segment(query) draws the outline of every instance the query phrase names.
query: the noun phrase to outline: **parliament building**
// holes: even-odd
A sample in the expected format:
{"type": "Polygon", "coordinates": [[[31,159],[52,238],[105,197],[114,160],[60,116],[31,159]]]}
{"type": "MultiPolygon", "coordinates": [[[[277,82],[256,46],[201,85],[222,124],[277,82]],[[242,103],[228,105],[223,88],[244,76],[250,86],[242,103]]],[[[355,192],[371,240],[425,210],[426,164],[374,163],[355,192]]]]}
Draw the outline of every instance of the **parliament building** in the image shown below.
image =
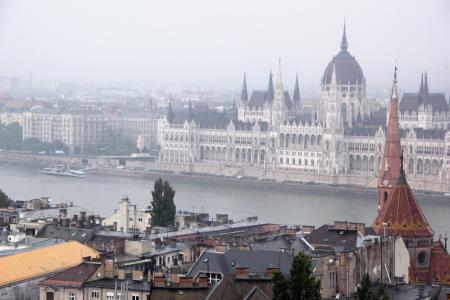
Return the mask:
{"type": "MultiPolygon", "coordinates": [[[[335,55],[326,67],[321,80],[319,98],[309,110],[305,109],[300,94],[298,75],[291,95],[283,82],[281,60],[275,75],[270,72],[267,87],[249,92],[245,73],[239,98],[235,103],[233,113],[225,114],[212,111],[194,112],[190,104],[188,113],[174,114],[169,106],[169,112],[158,120],[158,141],[160,148],[160,162],[167,165],[204,166],[218,165],[220,170],[229,168],[252,172],[256,174],[313,174],[319,183],[321,174],[327,178],[358,177],[377,178],[381,166],[389,116],[389,108],[380,108],[376,101],[366,96],[366,79],[360,65],[348,49],[346,30],[344,25],[339,54],[335,55]]],[[[429,91],[427,74],[422,74],[417,93],[404,93],[398,106],[399,131],[405,164],[405,171],[409,179],[416,184],[415,188],[426,189],[427,181],[441,185],[440,191],[446,192],[450,183],[450,107],[443,93],[433,93],[429,91]]]]}

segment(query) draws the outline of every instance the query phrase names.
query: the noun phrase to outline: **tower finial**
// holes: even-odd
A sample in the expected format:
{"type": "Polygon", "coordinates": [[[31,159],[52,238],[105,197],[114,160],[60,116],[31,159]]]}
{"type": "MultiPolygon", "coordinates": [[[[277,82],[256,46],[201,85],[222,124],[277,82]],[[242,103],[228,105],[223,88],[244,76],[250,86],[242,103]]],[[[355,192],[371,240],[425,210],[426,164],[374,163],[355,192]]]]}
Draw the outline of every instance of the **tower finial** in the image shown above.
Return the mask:
{"type": "Polygon", "coordinates": [[[398,99],[397,82],[397,72],[398,68],[396,63],[394,69],[394,74],[393,85],[391,99],[398,99]]]}
{"type": "Polygon", "coordinates": [[[243,81],[241,95],[241,100],[243,104],[247,104],[248,100],[248,96],[246,80],[246,74],[244,71],[244,76],[243,81]]]}
{"type": "Polygon", "coordinates": [[[268,101],[271,102],[273,101],[274,97],[274,91],[273,78],[272,71],[271,69],[269,75],[268,90],[267,88],[268,96],[268,101]]]}
{"type": "Polygon", "coordinates": [[[343,36],[342,35],[341,46],[341,52],[347,52],[348,46],[348,44],[346,34],[346,26],[345,17],[344,19],[343,36]]]}
{"type": "Polygon", "coordinates": [[[294,91],[293,97],[293,101],[297,108],[301,107],[300,106],[300,98],[299,85],[298,78],[298,74],[297,72],[296,77],[294,91]]]}
{"type": "Polygon", "coordinates": [[[424,79],[424,91],[427,95],[428,93],[428,79],[427,72],[425,72],[424,79]]]}
{"type": "Polygon", "coordinates": [[[424,87],[424,75],[422,71],[421,77],[421,81],[420,86],[419,93],[420,95],[423,91],[424,87]]]}

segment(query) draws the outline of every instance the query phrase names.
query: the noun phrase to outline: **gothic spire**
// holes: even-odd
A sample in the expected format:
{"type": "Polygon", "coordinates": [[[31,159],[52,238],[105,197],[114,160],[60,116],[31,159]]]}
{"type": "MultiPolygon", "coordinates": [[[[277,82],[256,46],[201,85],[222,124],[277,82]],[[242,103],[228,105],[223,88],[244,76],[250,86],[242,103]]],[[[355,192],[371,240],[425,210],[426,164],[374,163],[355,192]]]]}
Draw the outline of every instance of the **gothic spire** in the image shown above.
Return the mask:
{"type": "Polygon", "coordinates": [[[345,19],[344,21],[343,36],[342,35],[341,46],[341,52],[347,52],[348,44],[346,34],[346,28],[345,19]]]}
{"type": "Polygon", "coordinates": [[[421,77],[421,81],[420,85],[419,94],[422,94],[423,93],[424,85],[424,75],[422,72],[421,77]]]}
{"type": "Polygon", "coordinates": [[[424,79],[424,93],[427,94],[428,94],[429,90],[428,89],[428,85],[427,72],[425,72],[424,79]]]}
{"type": "Polygon", "coordinates": [[[167,114],[167,119],[169,123],[172,123],[174,118],[174,113],[172,107],[172,101],[170,98],[169,103],[167,114]]]}
{"type": "Polygon", "coordinates": [[[379,181],[379,208],[381,209],[397,181],[400,175],[401,163],[400,156],[401,156],[400,133],[399,127],[398,106],[397,74],[397,67],[395,66],[394,76],[390,103],[388,125],[386,132],[386,140],[385,142],[383,159],[381,165],[379,181]]]}
{"type": "Polygon", "coordinates": [[[294,105],[299,106],[300,104],[300,94],[299,89],[298,76],[298,72],[296,75],[296,80],[294,89],[293,98],[294,105]]]}
{"type": "Polygon", "coordinates": [[[236,105],[236,98],[234,98],[233,103],[232,109],[233,117],[233,122],[235,122],[236,123],[238,119],[238,111],[236,105]]]}
{"type": "Polygon", "coordinates": [[[270,71],[269,78],[268,88],[267,93],[268,101],[271,102],[273,101],[274,97],[274,91],[273,78],[272,71],[270,71]]]}
{"type": "Polygon", "coordinates": [[[246,80],[246,75],[244,72],[244,77],[242,86],[241,97],[241,101],[245,104],[247,104],[248,100],[248,96],[246,80]]]}
{"type": "Polygon", "coordinates": [[[188,120],[190,123],[193,119],[193,113],[191,100],[189,100],[189,111],[188,120]]]}

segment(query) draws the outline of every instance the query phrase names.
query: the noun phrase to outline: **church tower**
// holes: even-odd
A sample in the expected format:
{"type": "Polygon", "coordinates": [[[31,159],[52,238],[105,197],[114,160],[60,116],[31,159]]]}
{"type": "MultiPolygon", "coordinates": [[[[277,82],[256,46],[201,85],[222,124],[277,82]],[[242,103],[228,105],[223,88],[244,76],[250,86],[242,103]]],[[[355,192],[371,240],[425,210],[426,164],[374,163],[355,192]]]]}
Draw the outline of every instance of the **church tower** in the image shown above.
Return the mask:
{"type": "Polygon", "coordinates": [[[378,184],[378,209],[381,210],[391,194],[400,175],[400,156],[401,152],[398,107],[397,75],[397,68],[395,67],[394,77],[391,96],[389,113],[388,126],[386,132],[386,139],[384,149],[384,153],[381,165],[378,184]]]}
{"type": "Polygon", "coordinates": [[[403,153],[401,149],[400,141],[398,111],[398,98],[396,68],[395,68],[390,107],[388,125],[385,144],[384,155],[381,166],[378,189],[378,193],[379,201],[378,214],[372,226],[377,235],[402,236],[410,256],[412,281],[430,282],[430,263],[432,259],[433,231],[419,205],[406,179],[403,163],[403,153]]]}

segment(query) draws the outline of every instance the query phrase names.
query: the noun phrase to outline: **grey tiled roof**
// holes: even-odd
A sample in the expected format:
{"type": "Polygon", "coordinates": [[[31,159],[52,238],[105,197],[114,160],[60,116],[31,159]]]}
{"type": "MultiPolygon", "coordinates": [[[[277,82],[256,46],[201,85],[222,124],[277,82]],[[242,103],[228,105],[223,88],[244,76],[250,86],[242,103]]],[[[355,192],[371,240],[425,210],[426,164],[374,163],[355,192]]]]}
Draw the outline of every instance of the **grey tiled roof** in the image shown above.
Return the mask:
{"type": "MultiPolygon", "coordinates": [[[[236,130],[240,130],[251,131],[253,128],[255,124],[254,122],[249,122],[237,121],[235,124],[235,128],[236,130]]],[[[264,132],[268,131],[268,123],[266,122],[258,122],[258,124],[260,128],[260,130],[264,132]]]]}
{"type": "MultiPolygon", "coordinates": [[[[431,129],[415,128],[414,131],[416,135],[417,139],[444,139],[446,134],[446,130],[440,129],[431,129]]],[[[406,130],[402,130],[405,136],[406,136],[406,133],[410,131],[406,130]]]]}
{"type": "MultiPolygon", "coordinates": [[[[251,107],[262,107],[267,102],[269,98],[269,94],[267,91],[263,90],[254,90],[252,93],[249,103],[250,108],[251,107]]],[[[288,109],[291,109],[293,105],[288,91],[284,91],[284,95],[285,103],[288,109]]]]}
{"type": "Polygon", "coordinates": [[[207,272],[208,268],[210,272],[226,274],[235,274],[235,267],[248,267],[250,272],[254,274],[265,274],[267,267],[276,267],[280,266],[281,271],[285,274],[289,274],[290,268],[293,260],[293,256],[289,254],[277,251],[257,250],[243,250],[231,249],[224,253],[204,251],[197,261],[194,264],[187,274],[190,276],[195,276],[200,272],[207,272]],[[208,263],[205,263],[205,259],[208,259],[208,263]]]}
{"type": "Polygon", "coordinates": [[[338,230],[334,228],[334,225],[323,225],[311,233],[304,236],[305,240],[315,248],[320,247],[328,247],[333,248],[335,253],[337,254],[343,251],[352,250],[356,248],[357,244],[357,236],[358,234],[356,230],[338,230]]]}
{"type": "Polygon", "coordinates": [[[349,136],[375,136],[376,132],[377,132],[378,128],[374,127],[369,127],[367,126],[361,127],[357,126],[359,127],[346,127],[344,130],[344,135],[349,136]]]}
{"type": "Polygon", "coordinates": [[[80,228],[62,227],[56,226],[53,224],[49,224],[44,226],[42,230],[37,234],[37,237],[44,238],[51,238],[65,240],[73,240],[78,241],[84,243],[92,238],[95,232],[95,229],[80,228]]]}
{"type": "Polygon", "coordinates": [[[398,109],[402,112],[409,111],[409,112],[416,111],[421,103],[426,105],[431,104],[433,111],[437,111],[442,112],[442,111],[447,112],[449,111],[449,106],[446,100],[444,93],[430,93],[422,97],[417,93],[404,93],[398,109]]]}
{"type": "Polygon", "coordinates": [[[151,288],[151,284],[147,281],[146,280],[142,281],[133,281],[129,278],[122,280],[115,278],[104,278],[102,279],[96,280],[88,282],[84,285],[87,287],[101,288],[114,289],[117,285],[120,289],[121,284],[123,283],[127,283],[127,289],[130,291],[144,291],[150,292],[151,288]]]}

